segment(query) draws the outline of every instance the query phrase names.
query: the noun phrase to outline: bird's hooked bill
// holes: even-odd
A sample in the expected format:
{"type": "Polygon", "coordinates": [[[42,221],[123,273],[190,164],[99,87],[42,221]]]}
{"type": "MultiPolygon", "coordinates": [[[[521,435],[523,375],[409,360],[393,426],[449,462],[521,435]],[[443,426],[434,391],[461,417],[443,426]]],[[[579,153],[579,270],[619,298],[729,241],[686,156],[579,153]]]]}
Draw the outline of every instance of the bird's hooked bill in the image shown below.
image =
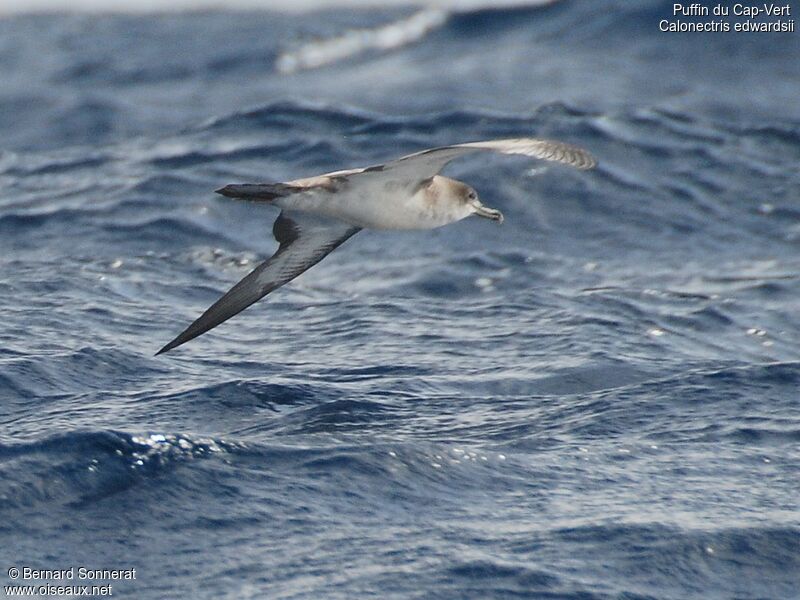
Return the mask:
{"type": "Polygon", "coordinates": [[[500,223],[502,223],[504,219],[503,213],[498,210],[487,207],[479,202],[475,202],[473,205],[475,209],[475,214],[482,217],[497,221],[500,223]]]}

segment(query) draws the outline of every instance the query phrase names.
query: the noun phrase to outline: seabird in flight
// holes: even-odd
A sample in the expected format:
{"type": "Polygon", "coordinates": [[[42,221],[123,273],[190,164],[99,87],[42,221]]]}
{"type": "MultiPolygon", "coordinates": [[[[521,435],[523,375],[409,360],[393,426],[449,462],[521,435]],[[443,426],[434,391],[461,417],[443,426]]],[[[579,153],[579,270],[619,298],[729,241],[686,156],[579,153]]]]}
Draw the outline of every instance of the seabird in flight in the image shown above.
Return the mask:
{"type": "Polygon", "coordinates": [[[341,171],[280,183],[244,184],[227,185],[216,192],[228,197],[264,203],[278,207],[281,211],[273,226],[273,235],[280,245],[274,255],[261,264],[234,286],[179,335],[156,354],[164,353],[212,329],[310,268],[348,239],[363,229],[432,229],[475,215],[502,222],[502,213],[481,203],[475,190],[467,184],[438,174],[444,166],[456,158],[479,150],[526,156],[565,164],[580,169],[592,169],[597,163],[585,149],[557,141],[529,138],[518,138],[465,143],[424,150],[381,165],[341,171]]]}

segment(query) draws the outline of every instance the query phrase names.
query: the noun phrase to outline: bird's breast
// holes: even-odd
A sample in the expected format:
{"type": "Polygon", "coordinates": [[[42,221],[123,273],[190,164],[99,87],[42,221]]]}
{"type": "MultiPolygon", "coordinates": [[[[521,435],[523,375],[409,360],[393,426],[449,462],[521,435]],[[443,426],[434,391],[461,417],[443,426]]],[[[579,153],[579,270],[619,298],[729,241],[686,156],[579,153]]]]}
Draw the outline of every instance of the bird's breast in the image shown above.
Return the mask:
{"type": "Polygon", "coordinates": [[[280,207],[304,211],[348,222],[357,227],[373,229],[430,229],[442,226],[462,218],[467,215],[458,213],[442,203],[433,201],[424,191],[384,182],[379,185],[346,185],[334,191],[322,190],[291,196],[277,203],[280,207]]]}
{"type": "Polygon", "coordinates": [[[361,227],[375,229],[430,229],[442,226],[461,218],[446,207],[431,201],[422,191],[400,186],[384,185],[377,189],[364,189],[347,199],[347,208],[340,212],[346,212],[353,223],[361,227]]]}

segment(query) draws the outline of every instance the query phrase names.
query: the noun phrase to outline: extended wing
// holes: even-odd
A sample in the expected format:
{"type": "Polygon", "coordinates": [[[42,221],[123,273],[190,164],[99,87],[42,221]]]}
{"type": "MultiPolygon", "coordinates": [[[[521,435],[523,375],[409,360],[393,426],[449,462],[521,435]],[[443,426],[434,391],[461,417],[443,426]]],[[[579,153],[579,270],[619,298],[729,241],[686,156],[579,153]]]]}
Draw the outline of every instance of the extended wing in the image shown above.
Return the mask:
{"type": "Polygon", "coordinates": [[[282,211],[273,225],[273,234],[280,245],[276,253],[239,282],[177,337],[161,349],[157,354],[166,352],[210,330],[243,310],[276,289],[290,281],[320,261],[328,254],[357,232],[359,228],[336,220],[305,214],[282,211]]]}
{"type": "Polygon", "coordinates": [[[478,151],[492,151],[505,154],[523,155],[543,160],[557,162],[580,169],[590,169],[597,165],[595,158],[587,151],[574,145],[552,140],[529,138],[518,138],[472,142],[434,148],[422,151],[405,156],[381,166],[364,169],[364,173],[380,171],[387,176],[403,180],[421,181],[438,174],[445,165],[458,157],[478,151]]]}
{"type": "Polygon", "coordinates": [[[216,191],[224,196],[255,201],[270,201],[293,194],[319,190],[327,192],[336,192],[352,178],[376,177],[386,181],[395,181],[403,185],[413,187],[439,173],[445,165],[458,157],[478,151],[492,151],[504,154],[522,155],[563,164],[584,170],[593,168],[597,163],[594,157],[587,151],[579,147],[559,141],[531,138],[517,138],[472,142],[434,148],[417,152],[383,164],[369,167],[343,170],[281,183],[239,184],[228,185],[216,191]]]}

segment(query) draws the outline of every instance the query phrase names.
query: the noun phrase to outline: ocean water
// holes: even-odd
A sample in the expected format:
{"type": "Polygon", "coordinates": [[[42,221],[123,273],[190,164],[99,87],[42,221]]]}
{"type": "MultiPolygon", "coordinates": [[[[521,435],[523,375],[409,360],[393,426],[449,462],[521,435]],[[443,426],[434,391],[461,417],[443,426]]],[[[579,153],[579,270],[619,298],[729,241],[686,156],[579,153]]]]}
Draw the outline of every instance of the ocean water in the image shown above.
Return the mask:
{"type": "Polygon", "coordinates": [[[115,598],[337,598],[800,599],[800,62],[798,34],[674,34],[658,32],[658,20],[671,17],[672,2],[586,0],[516,8],[321,7],[310,12],[208,11],[168,14],[23,14],[0,19],[0,537],[1,584],[112,584],[115,598]],[[601,161],[591,173],[517,158],[479,155],[451,164],[445,173],[465,180],[507,217],[502,225],[475,218],[431,232],[360,233],[300,278],[211,332],[164,356],[153,354],[276,247],[270,232],[275,210],[218,197],[212,191],[227,183],[280,180],[380,162],[428,147],[461,141],[532,135],[587,146],[601,161]],[[8,569],[136,569],[135,581],[11,579],[8,569]]]}

